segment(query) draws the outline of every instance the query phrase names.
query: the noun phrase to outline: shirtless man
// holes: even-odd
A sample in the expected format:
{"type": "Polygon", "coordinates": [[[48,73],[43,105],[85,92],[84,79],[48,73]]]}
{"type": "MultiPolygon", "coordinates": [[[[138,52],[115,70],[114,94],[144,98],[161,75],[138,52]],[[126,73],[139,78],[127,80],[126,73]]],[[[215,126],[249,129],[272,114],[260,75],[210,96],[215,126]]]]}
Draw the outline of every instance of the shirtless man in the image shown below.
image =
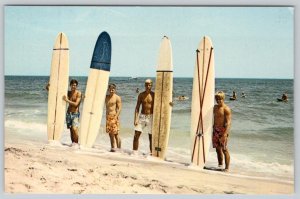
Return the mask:
{"type": "Polygon", "coordinates": [[[213,139],[212,137],[213,147],[217,149],[216,150],[218,159],[219,167],[223,167],[223,155],[224,153],[225,161],[225,172],[229,171],[230,157],[229,152],[227,147],[227,143],[229,134],[229,130],[231,125],[231,111],[229,107],[224,103],[225,96],[224,92],[220,91],[215,94],[215,99],[217,103],[214,107],[213,111],[214,113],[213,139]]]}
{"type": "Polygon", "coordinates": [[[69,105],[66,115],[66,118],[67,128],[70,129],[70,130],[72,145],[74,145],[78,144],[78,135],[79,119],[79,115],[80,115],[79,111],[79,107],[81,100],[81,92],[77,90],[78,82],[77,80],[73,79],[70,81],[70,85],[71,89],[72,90],[68,91],[68,98],[67,96],[63,96],[63,100],[70,104],[69,105]]]}
{"type": "Polygon", "coordinates": [[[119,118],[120,113],[122,108],[121,97],[116,94],[116,85],[114,84],[110,84],[108,88],[109,93],[110,94],[106,96],[105,102],[106,106],[106,131],[109,135],[111,144],[111,152],[115,152],[116,148],[115,143],[120,150],[121,146],[121,140],[119,136],[120,127],[119,118]]]}
{"type": "Polygon", "coordinates": [[[145,91],[139,94],[135,110],[134,119],[134,123],[135,129],[134,127],[135,133],[133,143],[133,153],[135,153],[136,155],[139,145],[139,138],[142,132],[148,133],[149,139],[150,153],[152,153],[152,130],[153,114],[154,96],[154,92],[151,91],[152,85],[152,80],[148,78],[145,82],[145,91]],[[139,114],[140,106],[141,105],[142,105],[141,114],[139,114]]]}

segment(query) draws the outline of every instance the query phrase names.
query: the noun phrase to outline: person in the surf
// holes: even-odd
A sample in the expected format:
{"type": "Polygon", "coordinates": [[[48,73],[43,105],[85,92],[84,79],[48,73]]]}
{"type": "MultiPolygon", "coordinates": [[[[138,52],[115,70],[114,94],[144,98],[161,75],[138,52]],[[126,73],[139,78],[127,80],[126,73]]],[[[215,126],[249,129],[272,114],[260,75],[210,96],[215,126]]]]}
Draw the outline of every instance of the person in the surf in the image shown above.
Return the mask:
{"type": "Polygon", "coordinates": [[[215,99],[217,104],[214,107],[213,111],[214,115],[213,134],[212,143],[213,141],[213,147],[217,149],[216,150],[218,161],[218,166],[223,169],[223,155],[225,159],[225,167],[224,171],[227,172],[229,171],[230,160],[230,156],[229,151],[227,146],[229,134],[229,132],[231,125],[231,110],[224,102],[225,97],[225,93],[221,91],[218,91],[215,95],[215,99]]]}

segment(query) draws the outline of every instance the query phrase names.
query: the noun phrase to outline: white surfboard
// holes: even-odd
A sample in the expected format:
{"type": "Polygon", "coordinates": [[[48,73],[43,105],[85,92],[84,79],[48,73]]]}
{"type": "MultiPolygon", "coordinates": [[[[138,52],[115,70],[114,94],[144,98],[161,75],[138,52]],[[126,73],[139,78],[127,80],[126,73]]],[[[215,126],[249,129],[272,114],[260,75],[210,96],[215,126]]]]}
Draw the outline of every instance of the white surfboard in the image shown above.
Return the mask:
{"type": "Polygon", "coordinates": [[[110,37],[107,32],[102,32],[99,36],[95,46],[90,68],[90,70],[87,82],[81,120],[80,125],[79,141],[81,146],[91,148],[93,145],[98,135],[102,117],[105,100],[106,93],[108,85],[110,71],[111,53],[111,41],[110,37]]]}
{"type": "Polygon", "coordinates": [[[172,102],[173,80],[173,73],[172,50],[171,43],[168,37],[164,36],[161,42],[159,54],[158,64],[156,74],[155,94],[154,101],[153,119],[152,136],[152,156],[155,156],[161,159],[165,158],[169,138],[171,121],[171,117],[172,107],[169,102],[172,102]]]}
{"type": "Polygon", "coordinates": [[[69,49],[68,42],[67,38],[65,34],[61,32],[57,37],[53,49],[51,68],[49,85],[48,102],[48,115],[47,128],[48,140],[50,141],[52,140],[59,141],[63,130],[66,112],[66,103],[63,99],[63,95],[67,95],[68,88],[69,68],[69,49]]]}
{"type": "Polygon", "coordinates": [[[212,138],[213,122],[213,111],[214,103],[215,83],[214,60],[214,52],[211,40],[209,37],[205,36],[201,41],[196,52],[196,60],[194,72],[193,86],[192,95],[191,118],[191,131],[192,155],[191,160],[192,164],[196,165],[203,168],[205,164],[211,143],[212,138]]]}

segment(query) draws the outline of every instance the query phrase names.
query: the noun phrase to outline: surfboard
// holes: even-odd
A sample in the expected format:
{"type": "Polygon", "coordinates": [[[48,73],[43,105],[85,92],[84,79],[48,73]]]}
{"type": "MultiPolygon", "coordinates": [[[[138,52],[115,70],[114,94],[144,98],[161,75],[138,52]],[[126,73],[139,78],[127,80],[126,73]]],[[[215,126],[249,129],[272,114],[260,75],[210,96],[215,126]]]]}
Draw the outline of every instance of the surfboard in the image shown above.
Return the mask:
{"type": "Polygon", "coordinates": [[[107,32],[102,32],[99,36],[95,45],[90,67],[86,88],[85,95],[82,112],[82,116],[80,124],[79,141],[81,146],[91,148],[93,145],[98,135],[102,117],[105,100],[106,93],[108,85],[111,63],[111,38],[107,32]]]}
{"type": "Polygon", "coordinates": [[[152,138],[152,155],[161,159],[165,158],[166,151],[167,149],[170,131],[172,106],[169,104],[172,102],[173,80],[173,71],[172,54],[172,50],[171,43],[168,37],[164,36],[161,42],[159,53],[158,63],[157,67],[156,76],[155,92],[154,103],[153,117],[152,138]]]}
{"type": "Polygon", "coordinates": [[[191,114],[191,131],[190,129],[192,146],[191,153],[192,151],[191,160],[192,164],[203,168],[207,159],[212,138],[213,122],[213,113],[214,101],[215,83],[214,60],[214,52],[211,40],[208,36],[204,36],[200,42],[197,50],[196,51],[196,60],[194,72],[193,83],[192,97],[191,114]]]}
{"type": "Polygon", "coordinates": [[[64,33],[61,32],[57,35],[53,49],[51,66],[50,75],[49,85],[48,102],[48,109],[47,128],[48,140],[54,140],[59,141],[63,130],[66,112],[66,103],[63,99],[63,95],[67,95],[68,89],[69,67],[69,49],[67,37],[64,33]]]}

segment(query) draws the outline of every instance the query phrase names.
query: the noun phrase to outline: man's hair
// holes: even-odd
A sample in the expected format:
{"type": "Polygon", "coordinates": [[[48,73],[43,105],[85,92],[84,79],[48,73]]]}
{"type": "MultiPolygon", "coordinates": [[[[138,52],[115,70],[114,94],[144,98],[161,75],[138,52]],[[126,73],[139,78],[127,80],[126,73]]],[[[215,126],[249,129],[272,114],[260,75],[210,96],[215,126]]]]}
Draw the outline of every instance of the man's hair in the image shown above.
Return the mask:
{"type": "Polygon", "coordinates": [[[215,97],[219,97],[224,100],[225,98],[225,93],[222,91],[217,91],[215,95],[215,97]]]}
{"type": "Polygon", "coordinates": [[[146,78],[145,83],[148,83],[152,84],[152,80],[151,79],[147,79],[146,78]]]}
{"type": "Polygon", "coordinates": [[[112,88],[111,87],[115,89],[116,89],[116,85],[114,84],[109,84],[108,88],[112,88]]]}
{"type": "Polygon", "coordinates": [[[75,83],[77,87],[78,85],[78,81],[76,79],[72,79],[70,82],[70,86],[71,85],[75,83]]]}

